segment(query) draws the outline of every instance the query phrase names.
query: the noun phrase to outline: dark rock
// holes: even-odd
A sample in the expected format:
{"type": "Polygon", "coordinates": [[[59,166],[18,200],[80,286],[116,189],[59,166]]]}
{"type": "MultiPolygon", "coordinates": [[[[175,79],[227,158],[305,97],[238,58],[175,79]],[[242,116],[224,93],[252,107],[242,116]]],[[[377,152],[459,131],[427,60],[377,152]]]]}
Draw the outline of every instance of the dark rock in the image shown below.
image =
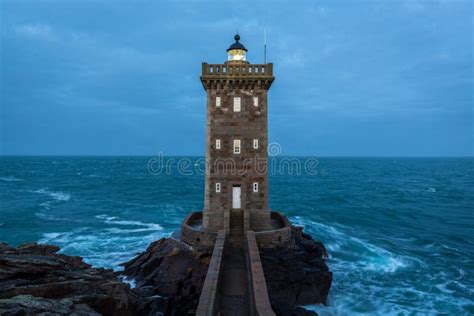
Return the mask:
{"type": "Polygon", "coordinates": [[[272,303],[272,308],[276,315],[291,316],[317,316],[317,313],[313,311],[306,310],[305,308],[298,306],[286,303],[285,301],[277,301],[273,300],[272,303]]]}
{"type": "Polygon", "coordinates": [[[293,229],[292,245],[285,247],[279,247],[264,249],[260,250],[261,258],[271,302],[276,313],[280,315],[316,315],[311,311],[302,311],[298,309],[291,309],[299,305],[316,304],[326,304],[332,281],[332,272],[330,272],[324,260],[327,256],[327,252],[323,244],[315,241],[308,235],[302,232],[301,228],[297,227],[293,229]]]}
{"type": "Polygon", "coordinates": [[[86,304],[75,303],[74,300],[68,298],[58,299],[50,299],[28,295],[20,295],[10,298],[12,299],[0,299],[0,312],[4,315],[31,315],[35,314],[50,315],[88,315],[92,316],[99,315],[96,311],[86,304]]]}
{"type": "Polygon", "coordinates": [[[123,264],[124,268],[123,273],[129,277],[134,278],[137,283],[137,287],[148,294],[164,296],[168,298],[167,304],[166,315],[181,315],[185,314],[190,310],[194,310],[197,306],[200,294],[207,272],[208,266],[210,261],[211,253],[205,250],[195,250],[184,243],[174,239],[167,239],[163,238],[150,244],[147,250],[135,258],[128,262],[123,264]]]}
{"type": "Polygon", "coordinates": [[[66,315],[91,315],[95,314],[112,315],[147,315],[152,312],[150,308],[150,299],[146,300],[119,279],[116,273],[108,269],[96,269],[83,262],[81,258],[57,254],[59,248],[55,246],[30,244],[14,248],[1,244],[0,249],[0,315],[29,315],[33,314],[66,315]]]}

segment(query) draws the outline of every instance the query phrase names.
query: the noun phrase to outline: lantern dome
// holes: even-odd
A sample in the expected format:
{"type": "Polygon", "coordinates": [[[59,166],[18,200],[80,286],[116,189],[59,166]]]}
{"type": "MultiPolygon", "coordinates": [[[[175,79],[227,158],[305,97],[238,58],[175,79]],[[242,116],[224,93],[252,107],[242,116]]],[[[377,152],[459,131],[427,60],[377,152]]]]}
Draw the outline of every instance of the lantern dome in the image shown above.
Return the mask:
{"type": "Polygon", "coordinates": [[[235,43],[231,44],[229,48],[227,49],[228,55],[228,61],[245,61],[246,59],[246,54],[247,50],[244,45],[239,42],[240,38],[239,34],[234,35],[235,43]]]}

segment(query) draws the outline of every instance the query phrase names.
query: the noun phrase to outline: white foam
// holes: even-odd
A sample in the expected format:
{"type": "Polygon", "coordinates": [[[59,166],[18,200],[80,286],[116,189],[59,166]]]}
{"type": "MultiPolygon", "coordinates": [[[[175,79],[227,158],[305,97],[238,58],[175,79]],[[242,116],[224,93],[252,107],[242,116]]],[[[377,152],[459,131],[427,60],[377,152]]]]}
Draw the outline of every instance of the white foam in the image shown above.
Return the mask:
{"type": "Polygon", "coordinates": [[[47,210],[50,209],[51,205],[51,202],[49,201],[45,201],[47,202],[40,203],[39,206],[40,206],[47,210]]]}
{"type": "MultiPolygon", "coordinates": [[[[40,243],[51,243],[60,246],[61,252],[73,255],[77,255],[83,257],[85,262],[97,267],[104,267],[111,268],[117,271],[124,270],[120,264],[129,260],[140,252],[145,250],[149,245],[152,242],[170,234],[163,231],[160,226],[160,230],[152,229],[146,226],[137,226],[134,227],[130,226],[130,229],[123,229],[119,227],[111,227],[104,229],[97,229],[97,227],[82,227],[66,232],[56,232],[43,234],[40,243]]],[[[104,214],[95,217],[103,220],[108,219],[113,221],[112,217],[104,214]]],[[[142,223],[144,225],[148,223],[142,223]]]]}
{"type": "MultiPolygon", "coordinates": [[[[334,274],[333,285],[330,293],[328,306],[318,305],[305,306],[305,308],[317,311],[320,316],[357,315],[436,315],[441,313],[445,314],[462,315],[467,314],[466,306],[472,306],[472,300],[458,297],[457,293],[469,293],[470,289],[463,280],[466,271],[460,269],[456,274],[456,278],[446,271],[441,271],[436,274],[427,274],[422,276],[434,285],[429,288],[425,288],[423,283],[418,285],[418,277],[408,278],[405,272],[408,268],[423,274],[430,262],[425,262],[417,257],[409,256],[399,252],[397,247],[382,247],[378,244],[370,243],[362,238],[349,227],[339,225],[333,226],[319,223],[314,220],[298,217],[292,221],[302,226],[317,238],[324,242],[332,256],[328,263],[334,274]]],[[[452,251],[461,252],[460,250],[443,244],[434,243],[426,247],[437,249],[443,247],[452,251]]]]}
{"type": "Polygon", "coordinates": [[[129,284],[131,289],[134,289],[136,286],[136,282],[134,278],[130,278],[126,276],[125,275],[122,279],[123,282],[129,284]]]}
{"type": "Polygon", "coordinates": [[[102,215],[97,215],[96,218],[104,220],[105,224],[110,224],[128,226],[138,226],[147,227],[147,229],[141,231],[152,230],[160,230],[164,229],[159,224],[153,223],[147,223],[139,221],[126,220],[122,220],[117,217],[111,216],[106,215],[108,214],[100,214],[102,215]]]}
{"type": "Polygon", "coordinates": [[[7,176],[9,177],[0,177],[0,180],[8,182],[21,181],[23,180],[21,179],[19,179],[12,176],[7,176]]]}
{"type": "Polygon", "coordinates": [[[329,261],[329,265],[331,262],[342,263],[331,252],[337,252],[354,257],[354,262],[349,263],[345,262],[341,269],[347,269],[349,265],[353,269],[357,269],[376,272],[393,273],[401,269],[409,266],[411,261],[418,261],[416,259],[398,255],[378,246],[372,244],[359,238],[351,236],[349,234],[342,232],[343,226],[341,226],[341,230],[331,226],[296,216],[292,221],[303,227],[309,227],[317,230],[317,235],[330,240],[324,242],[327,246],[329,254],[329,259],[334,259],[329,261]]]}
{"type": "Polygon", "coordinates": [[[49,191],[45,188],[40,189],[33,192],[35,193],[44,194],[49,196],[58,201],[69,201],[70,197],[70,194],[61,192],[57,192],[49,191]]]}
{"type": "Polygon", "coordinates": [[[42,212],[36,212],[35,215],[36,216],[39,218],[49,220],[53,220],[55,219],[54,216],[47,214],[46,214],[42,212]]]}
{"type": "Polygon", "coordinates": [[[155,228],[145,227],[147,228],[129,229],[122,229],[114,227],[112,228],[107,228],[106,231],[112,234],[122,234],[133,233],[137,233],[151,231],[157,230],[155,228]]]}
{"type": "Polygon", "coordinates": [[[59,239],[57,238],[64,234],[62,233],[45,233],[44,235],[43,233],[43,238],[39,240],[39,243],[48,243],[52,241],[52,240],[59,239]]]}

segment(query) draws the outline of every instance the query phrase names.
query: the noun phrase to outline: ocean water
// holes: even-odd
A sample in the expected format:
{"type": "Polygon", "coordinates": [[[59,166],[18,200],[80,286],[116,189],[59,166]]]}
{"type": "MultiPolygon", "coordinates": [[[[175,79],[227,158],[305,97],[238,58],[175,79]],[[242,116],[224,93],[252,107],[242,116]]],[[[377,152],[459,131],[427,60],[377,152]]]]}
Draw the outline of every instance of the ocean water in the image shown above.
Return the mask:
{"type": "MultiPolygon", "coordinates": [[[[474,315],[474,158],[320,158],[316,174],[290,174],[286,172],[270,175],[270,204],[273,209],[284,211],[295,224],[302,225],[315,238],[325,243],[330,254],[328,264],[335,275],[328,306],[309,306],[324,315],[474,315]]],[[[175,163],[170,163],[171,168],[159,173],[148,171],[149,157],[1,157],[0,163],[0,241],[14,245],[34,241],[59,245],[66,254],[79,255],[92,265],[121,269],[118,265],[146,248],[149,243],[174,232],[188,211],[202,209],[204,176],[193,167],[197,157],[188,157],[191,169],[179,172],[175,163]]],[[[165,161],[177,161],[183,157],[170,157],[165,161]]]]}

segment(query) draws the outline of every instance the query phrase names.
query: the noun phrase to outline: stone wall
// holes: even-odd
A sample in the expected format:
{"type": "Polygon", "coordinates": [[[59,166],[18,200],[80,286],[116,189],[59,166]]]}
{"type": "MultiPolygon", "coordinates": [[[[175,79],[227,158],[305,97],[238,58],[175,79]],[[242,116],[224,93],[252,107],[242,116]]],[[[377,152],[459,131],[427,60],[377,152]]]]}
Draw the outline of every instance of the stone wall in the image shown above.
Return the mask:
{"type": "Polygon", "coordinates": [[[192,212],[187,215],[181,226],[181,240],[186,243],[196,248],[213,247],[217,237],[217,232],[209,232],[202,230],[202,212],[192,212]]]}
{"type": "Polygon", "coordinates": [[[249,215],[249,229],[247,230],[253,230],[257,232],[259,231],[266,230],[270,230],[272,229],[271,222],[271,211],[267,210],[252,209],[248,211],[249,215]]]}
{"type": "Polygon", "coordinates": [[[263,248],[279,246],[284,245],[290,243],[291,239],[291,228],[286,227],[280,229],[267,231],[257,232],[255,234],[258,246],[263,248]]]}
{"type": "Polygon", "coordinates": [[[275,315],[272,309],[269,297],[265,278],[260,256],[255,234],[253,231],[248,231],[246,236],[247,244],[247,253],[248,269],[251,293],[254,313],[255,315],[268,316],[275,315]]]}
{"type": "Polygon", "coordinates": [[[221,275],[222,259],[225,242],[225,232],[222,230],[218,232],[213,252],[211,259],[205,281],[202,289],[201,294],[195,316],[201,316],[214,315],[217,313],[219,280],[221,279],[221,275]]]}
{"type": "Polygon", "coordinates": [[[259,231],[255,232],[256,239],[259,247],[265,248],[278,246],[282,245],[289,244],[291,240],[291,235],[292,225],[284,214],[279,212],[271,212],[272,221],[276,224],[278,228],[267,230],[259,231]]]}
{"type": "MultiPolygon", "coordinates": [[[[277,212],[251,212],[244,210],[244,231],[253,230],[259,247],[267,248],[290,243],[291,239],[291,233],[292,225],[283,213],[277,212]],[[269,225],[263,224],[261,218],[269,219],[271,213],[271,220],[279,226],[269,229],[269,225]]],[[[203,230],[202,222],[203,212],[190,212],[181,225],[181,240],[186,243],[196,248],[214,247],[213,246],[217,237],[217,232],[207,231],[203,230]]],[[[223,225],[223,231],[227,236],[230,230],[229,211],[227,210],[219,214],[224,218],[223,225]]]]}

